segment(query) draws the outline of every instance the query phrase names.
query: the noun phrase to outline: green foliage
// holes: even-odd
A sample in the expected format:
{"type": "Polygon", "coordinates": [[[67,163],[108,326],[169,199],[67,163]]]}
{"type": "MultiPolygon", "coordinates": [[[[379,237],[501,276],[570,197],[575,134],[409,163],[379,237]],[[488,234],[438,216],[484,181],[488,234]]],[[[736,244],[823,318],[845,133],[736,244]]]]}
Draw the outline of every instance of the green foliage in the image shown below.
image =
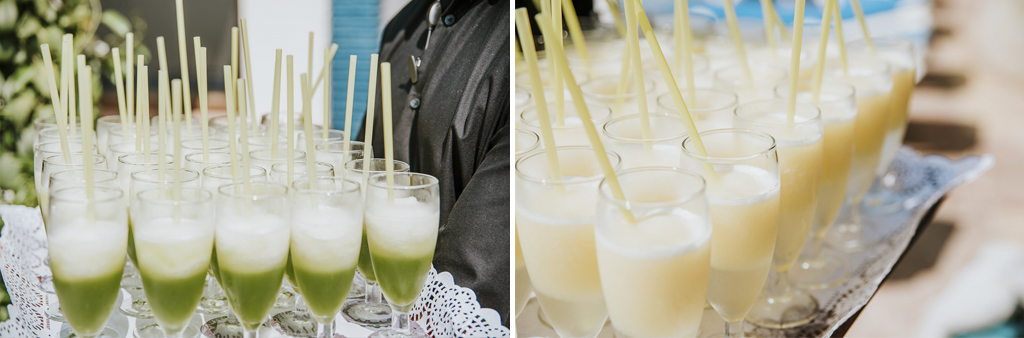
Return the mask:
{"type": "MultiPolygon", "coordinates": [[[[62,35],[75,34],[74,53],[85,55],[93,74],[93,103],[97,103],[102,93],[101,76],[109,76],[114,72],[109,50],[115,45],[125,51],[125,35],[134,30],[135,53],[147,56],[151,54],[142,44],[146,24],[137,18],[130,19],[114,11],[101,11],[99,0],[0,0],[0,204],[15,204],[33,207],[37,205],[33,174],[33,142],[35,134],[31,123],[35,118],[54,115],[54,110],[50,101],[50,92],[40,48],[40,44],[49,44],[56,75],[59,74],[62,49],[62,35]],[[109,28],[111,33],[101,38],[94,36],[101,24],[109,28]]],[[[8,318],[5,305],[11,302],[0,280],[0,322],[8,318]]],[[[0,229],[4,225],[0,219],[0,229]]]]}

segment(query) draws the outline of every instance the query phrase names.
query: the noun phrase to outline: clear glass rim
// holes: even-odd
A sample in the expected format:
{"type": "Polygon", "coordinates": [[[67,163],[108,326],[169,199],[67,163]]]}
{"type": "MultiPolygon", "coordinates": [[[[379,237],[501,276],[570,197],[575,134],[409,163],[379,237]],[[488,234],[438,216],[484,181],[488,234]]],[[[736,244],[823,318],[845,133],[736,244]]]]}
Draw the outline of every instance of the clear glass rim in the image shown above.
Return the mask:
{"type": "MultiPolygon", "coordinates": [[[[364,172],[364,169],[356,169],[355,166],[356,163],[364,163],[366,159],[355,159],[345,163],[344,168],[346,170],[352,171],[360,173],[364,172]]],[[[408,163],[402,161],[396,160],[392,160],[394,164],[395,168],[395,172],[409,172],[411,168],[408,163]],[[397,168],[400,166],[405,166],[402,168],[397,168]]],[[[386,162],[386,159],[382,158],[369,158],[368,160],[375,162],[386,162]]],[[[384,170],[369,170],[368,172],[371,174],[384,173],[384,170]]]]}
{"type": "MultiPolygon", "coordinates": [[[[914,51],[914,43],[910,40],[903,37],[892,35],[883,35],[881,36],[872,36],[872,42],[875,48],[908,48],[912,54],[914,51]]],[[[867,41],[863,38],[859,38],[848,42],[848,47],[856,47],[858,48],[867,47],[867,41]]]]}
{"type": "MultiPolygon", "coordinates": [[[[113,170],[98,168],[93,168],[94,176],[93,174],[94,183],[109,182],[117,182],[117,172],[113,170]],[[96,173],[105,173],[110,175],[109,178],[98,179],[96,173]]],[[[65,169],[53,172],[50,176],[51,184],[52,187],[52,181],[55,180],[62,182],[77,182],[77,179],[70,179],[62,178],[59,176],[69,175],[73,172],[80,172],[84,175],[84,168],[73,168],[71,169],[65,169]]]]}
{"type": "MultiPolygon", "coordinates": [[[[46,126],[37,132],[38,135],[55,136],[59,136],[58,126],[46,126]]],[[[76,130],[81,132],[81,125],[76,123],[76,130]]],[[[74,138],[79,139],[82,137],[80,132],[75,135],[74,138]]],[[[71,137],[69,134],[68,136],[70,139],[71,137]]]]}
{"type": "MultiPolygon", "coordinates": [[[[698,114],[720,110],[735,106],[738,104],[738,96],[734,91],[720,88],[694,88],[695,96],[700,97],[707,97],[708,93],[718,93],[715,95],[721,95],[724,97],[728,97],[727,102],[724,102],[720,105],[716,105],[711,107],[695,109],[696,108],[691,107],[692,103],[686,105],[687,109],[690,113],[694,113],[698,114]]],[[[675,111],[677,111],[671,93],[659,95],[656,101],[658,107],[675,111]]],[[[681,88],[681,90],[686,90],[685,88],[681,88]]]]}
{"type": "MultiPolygon", "coordinates": [[[[846,100],[855,100],[856,89],[853,85],[847,82],[835,79],[823,79],[821,83],[821,93],[825,92],[827,87],[831,93],[832,91],[841,92],[837,94],[832,94],[833,98],[820,97],[818,103],[829,103],[840,102],[846,100]]],[[[790,83],[775,85],[774,92],[776,98],[788,98],[790,83]]],[[[805,90],[800,89],[801,85],[813,85],[811,80],[806,79],[798,81],[798,93],[808,93],[813,91],[811,89],[805,90]]]]}
{"type": "MultiPolygon", "coordinates": [[[[735,63],[722,68],[716,71],[714,75],[714,80],[722,82],[730,87],[743,86],[747,85],[746,75],[742,65],[735,63]]],[[[764,64],[753,64],[749,66],[754,78],[754,84],[763,83],[763,80],[759,80],[756,75],[765,74],[776,73],[776,75],[782,75],[779,79],[779,81],[786,79],[788,75],[786,71],[782,68],[764,64]]]]}
{"type": "Polygon", "coordinates": [[[211,157],[215,155],[219,156],[221,155],[225,155],[229,157],[229,161],[220,162],[204,161],[202,160],[203,152],[196,152],[184,155],[185,162],[192,163],[200,164],[219,163],[230,163],[230,152],[226,151],[211,151],[208,153],[211,157]],[[194,157],[199,157],[199,159],[194,159],[194,157]]]}
{"type": "Polygon", "coordinates": [[[181,192],[198,192],[197,198],[193,199],[186,199],[182,198],[177,200],[164,198],[157,198],[154,196],[148,196],[165,191],[173,192],[175,187],[160,186],[156,187],[148,187],[137,193],[135,195],[140,201],[144,200],[148,203],[152,203],[169,206],[194,205],[211,202],[213,194],[209,191],[205,189],[196,187],[182,187],[176,188],[181,192]]]}
{"type": "Polygon", "coordinates": [[[599,189],[601,196],[605,201],[614,205],[623,207],[627,209],[640,208],[648,209],[652,208],[665,207],[689,203],[700,197],[703,197],[706,189],[706,181],[702,175],[689,170],[670,167],[638,167],[616,172],[617,179],[621,182],[623,177],[628,175],[646,172],[660,171],[665,172],[672,172],[698,179],[700,186],[694,192],[669,201],[655,202],[643,202],[621,201],[612,196],[606,179],[602,179],[599,185],[599,189]]]}
{"type": "MultiPolygon", "coordinates": [[[[203,145],[201,136],[197,137],[194,137],[181,140],[181,144],[182,148],[194,149],[198,149],[202,150],[203,145]],[[198,146],[194,144],[198,142],[198,146]]],[[[211,150],[215,148],[218,149],[227,149],[230,145],[227,141],[218,139],[214,139],[208,138],[209,147],[211,150]],[[219,143],[215,147],[214,143],[219,143]]]]}
{"type": "MultiPolygon", "coordinates": [[[[627,115],[612,119],[604,124],[601,129],[604,135],[610,139],[618,141],[633,143],[640,143],[648,140],[622,137],[612,133],[608,128],[614,124],[633,119],[639,119],[639,115],[627,115]]],[[[685,130],[673,136],[658,138],[654,138],[648,141],[655,142],[664,142],[684,138],[687,134],[685,130]]],[[[684,123],[678,115],[658,113],[650,113],[648,118],[659,118],[678,119],[680,123],[684,123]]]]}
{"type": "MultiPolygon", "coordinates": [[[[84,204],[89,202],[96,203],[105,203],[114,201],[118,201],[120,202],[124,193],[122,189],[111,187],[103,187],[93,186],[94,198],[91,202],[81,198],[78,198],[78,194],[75,198],[66,197],[69,191],[80,190],[84,194],[87,187],[81,186],[73,186],[59,189],[52,191],[49,195],[50,200],[57,200],[63,202],[69,202],[79,204],[84,204]],[[112,194],[98,199],[97,200],[95,192],[101,191],[112,194]]],[[[50,203],[51,207],[55,204],[54,203],[50,203]]]]}
{"type": "Polygon", "coordinates": [[[100,123],[109,124],[120,125],[121,121],[119,115],[106,115],[108,116],[103,116],[98,118],[97,121],[97,125],[100,123]]]}
{"type": "Polygon", "coordinates": [[[429,174],[409,172],[395,172],[394,175],[396,178],[400,176],[421,177],[426,178],[428,183],[415,185],[403,186],[399,186],[397,185],[389,187],[386,181],[387,173],[372,175],[368,180],[368,184],[374,188],[385,189],[389,189],[409,191],[414,190],[421,190],[439,186],[439,180],[435,177],[429,174]],[[378,182],[381,178],[385,178],[382,182],[378,182]]]}
{"type": "MultiPolygon", "coordinates": [[[[514,152],[517,155],[522,155],[530,152],[538,148],[540,144],[540,140],[539,136],[535,133],[529,130],[515,129],[516,134],[517,142],[519,137],[524,137],[531,138],[530,146],[523,150],[514,152]]],[[[348,169],[348,165],[346,163],[346,169],[348,169]]]]}
{"type": "MultiPolygon", "coordinates": [[[[802,115],[801,112],[812,111],[814,115],[803,121],[796,122],[794,118],[794,123],[773,123],[761,121],[750,118],[748,110],[754,109],[754,105],[769,104],[780,104],[782,109],[786,109],[787,102],[783,99],[766,99],[748,102],[737,106],[733,113],[734,118],[744,122],[755,126],[775,128],[796,128],[821,122],[821,111],[817,106],[809,103],[800,102],[796,102],[796,110],[795,115],[798,116],[802,115]]],[[[754,110],[756,112],[761,110],[754,110]]]]}
{"type": "MultiPolygon", "coordinates": [[[[123,154],[118,157],[118,162],[122,164],[131,165],[157,165],[158,163],[155,158],[160,156],[155,150],[149,154],[153,160],[152,162],[145,162],[145,153],[141,152],[135,152],[123,154]],[[134,161],[130,160],[131,157],[141,157],[141,161],[134,161]]],[[[169,159],[163,164],[169,165],[173,164],[174,155],[163,155],[169,159]]]]}
{"type": "MultiPolygon", "coordinates": [[[[287,162],[280,162],[278,163],[273,163],[271,166],[271,172],[276,173],[287,174],[287,162]]],[[[327,167],[323,169],[318,169],[317,172],[328,170],[335,170],[334,166],[329,163],[320,161],[316,161],[315,164],[318,168],[321,166],[327,167]]],[[[294,164],[303,165],[303,166],[307,165],[307,162],[303,160],[297,160],[292,162],[294,164]]],[[[295,170],[292,174],[300,175],[303,173],[295,170]]]]}
{"type": "MultiPolygon", "coordinates": [[[[34,147],[34,151],[39,152],[62,152],[62,146],[61,141],[51,141],[37,144],[34,147]],[[49,147],[51,146],[56,146],[56,150],[45,150],[44,147],[49,147]]],[[[81,141],[68,140],[69,150],[71,147],[71,145],[78,145],[79,149],[83,148],[83,145],[81,141]]],[[[93,147],[95,151],[96,146],[94,143],[93,147]]],[[[83,152],[80,150],[76,152],[81,153],[83,152]]],[[[75,151],[71,151],[71,153],[76,153],[75,151]]]]}
{"type": "MultiPolygon", "coordinates": [[[[168,179],[161,181],[158,179],[151,179],[144,176],[150,172],[159,172],[160,168],[155,168],[151,169],[145,169],[132,172],[130,176],[132,180],[146,183],[159,184],[173,183],[173,169],[165,168],[165,174],[168,179]]],[[[182,177],[180,182],[185,183],[194,181],[200,179],[200,173],[195,170],[185,168],[181,168],[182,172],[192,173],[189,175],[195,175],[188,178],[182,177]]]]}
{"type": "MultiPolygon", "coordinates": [[[[274,158],[270,156],[272,149],[268,148],[259,149],[251,150],[249,153],[250,159],[273,161],[287,161],[287,146],[281,146],[277,148],[278,152],[278,158],[274,158]]],[[[306,152],[302,150],[293,149],[293,153],[294,159],[304,159],[306,156],[306,152]]]]}
{"type": "MultiPolygon", "coordinates": [[[[591,116],[591,121],[596,125],[603,124],[613,117],[611,107],[597,102],[585,102],[588,110],[591,116]],[[595,111],[599,111],[601,114],[595,114],[595,111]]],[[[525,115],[529,112],[536,116],[536,103],[530,107],[524,109],[520,114],[520,121],[531,128],[540,129],[540,119],[527,120],[525,115]]],[[[583,125],[573,126],[564,125],[559,127],[553,123],[551,127],[554,130],[560,130],[583,129],[583,125]]],[[[555,103],[548,103],[549,111],[548,109],[549,117],[555,116],[555,111],[550,109],[555,103]]],[[[565,101],[566,106],[573,104],[573,100],[567,98],[565,101]]]]}
{"type": "MultiPolygon", "coordinates": [[[[223,179],[234,180],[234,176],[230,173],[232,165],[229,163],[225,164],[221,164],[208,166],[202,170],[202,175],[218,179],[223,179]],[[228,168],[229,174],[227,175],[220,175],[212,172],[215,170],[220,169],[225,167],[228,168]]],[[[267,176],[267,173],[264,168],[250,164],[250,170],[256,170],[258,172],[254,174],[250,171],[250,182],[253,177],[267,176]]],[[[241,163],[238,163],[241,170],[241,163]]]]}
{"type": "MultiPolygon", "coordinates": [[[[123,130],[120,128],[113,128],[108,132],[114,135],[118,135],[123,137],[124,135],[123,130]]],[[[135,132],[137,131],[135,125],[136,127],[135,123],[130,123],[129,126],[130,126],[128,130],[130,131],[132,137],[136,136],[135,132]]],[[[154,133],[150,135],[151,137],[158,136],[157,133],[154,133]]]]}
{"type": "Polygon", "coordinates": [[[770,145],[767,149],[745,156],[736,157],[706,156],[700,155],[687,148],[687,143],[692,143],[692,139],[689,135],[682,143],[682,150],[685,155],[699,161],[715,164],[732,164],[746,162],[771,153],[776,151],[777,144],[774,137],[766,133],[756,130],[736,128],[728,128],[724,129],[718,129],[701,132],[699,134],[702,138],[707,135],[711,135],[725,133],[737,133],[746,134],[761,138],[764,138],[770,141],[770,145]]]}
{"type": "MultiPolygon", "coordinates": [[[[344,146],[345,140],[328,140],[319,143],[315,145],[315,150],[324,152],[333,153],[346,153],[343,148],[339,149],[333,149],[332,146],[337,145],[344,146]]],[[[348,153],[358,152],[362,152],[365,148],[364,142],[358,141],[348,141],[350,145],[350,149],[348,153]],[[358,145],[359,149],[357,151],[356,146],[358,145]]]]}
{"type": "Polygon", "coordinates": [[[218,192],[226,197],[233,198],[251,198],[253,201],[269,199],[277,197],[287,198],[288,187],[286,185],[274,182],[264,181],[251,181],[249,182],[236,182],[226,183],[218,187],[218,192]],[[254,193],[246,193],[242,192],[238,193],[234,192],[234,187],[237,186],[239,191],[245,191],[244,186],[247,184],[251,186],[258,185],[275,190],[274,192],[254,193]]]}
{"type": "MultiPolygon", "coordinates": [[[[603,76],[601,77],[593,78],[578,85],[584,97],[588,97],[600,100],[616,99],[620,96],[616,94],[611,95],[594,93],[590,91],[590,88],[600,83],[611,82],[617,86],[619,81],[618,76],[603,76]]],[[[655,93],[656,81],[648,78],[644,78],[645,92],[648,96],[655,93]]],[[[620,97],[624,98],[632,98],[637,96],[637,93],[635,91],[625,93],[620,97]]],[[[627,88],[635,88],[635,86],[627,86],[627,88]]],[[[632,82],[633,80],[631,76],[628,81],[632,82]]]]}
{"type": "MultiPolygon", "coordinates": [[[[346,133],[342,130],[332,129],[328,129],[328,140],[336,138],[344,138],[346,133]]],[[[314,136],[314,140],[319,139],[323,140],[322,133],[323,129],[321,129],[313,132],[314,136]]],[[[297,130],[295,135],[304,135],[305,131],[303,130],[297,130]]]]}
{"type": "MultiPolygon", "coordinates": [[[[81,166],[85,164],[83,163],[74,164],[73,159],[76,158],[81,158],[83,154],[82,152],[71,152],[72,164],[63,163],[63,154],[51,155],[44,157],[41,163],[45,164],[67,166],[81,166]]],[[[105,156],[97,154],[93,154],[93,164],[96,165],[101,164],[105,162],[105,156]]]]}
{"type": "Polygon", "coordinates": [[[342,189],[326,189],[320,188],[312,189],[308,188],[309,178],[310,177],[306,176],[294,180],[291,187],[295,193],[308,194],[322,194],[330,196],[333,195],[340,195],[356,193],[360,191],[360,183],[350,179],[334,176],[317,176],[316,181],[328,181],[343,182],[342,189]],[[303,188],[299,183],[306,183],[307,187],[303,188]]]}
{"type": "MultiPolygon", "coordinates": [[[[527,182],[536,183],[544,185],[572,185],[593,183],[604,179],[603,172],[599,175],[586,178],[574,179],[570,181],[564,180],[557,180],[549,178],[539,178],[531,176],[523,172],[519,165],[530,159],[532,159],[538,156],[546,156],[546,151],[542,152],[536,152],[528,154],[516,161],[515,167],[516,169],[516,179],[522,179],[527,182]]],[[[617,171],[621,166],[621,156],[614,152],[606,150],[606,153],[613,167],[613,171],[617,171]]],[[[588,146],[563,146],[555,148],[556,152],[561,150],[570,151],[580,151],[584,150],[593,153],[593,148],[588,146]]]]}

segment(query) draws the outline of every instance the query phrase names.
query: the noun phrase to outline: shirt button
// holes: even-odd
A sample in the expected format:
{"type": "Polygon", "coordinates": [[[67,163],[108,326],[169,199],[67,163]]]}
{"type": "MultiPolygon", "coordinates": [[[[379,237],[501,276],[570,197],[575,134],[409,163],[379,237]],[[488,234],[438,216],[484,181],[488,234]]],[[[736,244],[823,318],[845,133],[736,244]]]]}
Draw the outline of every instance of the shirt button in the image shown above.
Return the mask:
{"type": "Polygon", "coordinates": [[[454,24],[455,22],[455,15],[451,14],[448,15],[444,17],[444,22],[446,26],[450,26],[454,24]]]}
{"type": "Polygon", "coordinates": [[[409,103],[411,108],[416,109],[418,109],[421,103],[420,99],[418,98],[412,98],[409,103]]]}

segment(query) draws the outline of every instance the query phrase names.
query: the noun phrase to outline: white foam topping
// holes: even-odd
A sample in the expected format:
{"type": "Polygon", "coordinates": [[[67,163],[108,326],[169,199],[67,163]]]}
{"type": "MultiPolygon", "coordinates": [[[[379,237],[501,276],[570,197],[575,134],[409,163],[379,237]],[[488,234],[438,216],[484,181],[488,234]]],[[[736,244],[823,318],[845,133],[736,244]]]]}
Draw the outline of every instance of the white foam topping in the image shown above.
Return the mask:
{"type": "Polygon", "coordinates": [[[357,212],[338,208],[322,207],[316,212],[309,211],[300,213],[294,213],[291,222],[293,264],[300,264],[306,268],[327,272],[331,272],[354,267],[358,259],[361,242],[363,224],[361,210],[357,212]]]}
{"type": "Polygon", "coordinates": [[[419,202],[413,197],[395,198],[394,204],[382,210],[368,209],[365,216],[366,220],[368,241],[376,244],[372,248],[382,248],[391,256],[418,257],[433,251],[436,243],[436,239],[439,226],[439,212],[437,208],[425,203],[419,202]]]}
{"type": "Polygon", "coordinates": [[[733,166],[731,171],[717,171],[718,179],[709,179],[707,192],[710,203],[716,205],[751,205],[769,199],[779,193],[779,178],[773,175],[766,170],[756,167],[745,165],[733,166]]]}
{"type": "Polygon", "coordinates": [[[170,218],[158,218],[134,225],[134,233],[137,254],[140,266],[146,273],[167,278],[179,278],[186,277],[207,269],[213,245],[214,235],[214,227],[211,223],[185,219],[174,220],[170,218]]]}
{"type": "Polygon", "coordinates": [[[218,215],[216,231],[216,247],[220,266],[229,267],[234,271],[242,271],[255,273],[262,272],[275,268],[277,264],[282,263],[286,260],[288,252],[290,239],[290,231],[287,220],[275,215],[260,215],[256,217],[248,217],[233,215],[218,215]]]}
{"type": "Polygon", "coordinates": [[[622,255],[642,259],[656,259],[673,257],[692,251],[707,244],[710,239],[712,229],[709,217],[701,217],[691,212],[684,210],[674,210],[670,213],[651,216],[640,220],[635,224],[629,224],[621,223],[604,225],[597,227],[596,236],[599,245],[613,250],[622,255]]]}
{"type": "Polygon", "coordinates": [[[64,279],[82,279],[93,278],[104,275],[123,268],[127,247],[127,226],[102,221],[88,222],[84,218],[80,218],[58,227],[50,226],[48,238],[51,268],[64,279]]]}

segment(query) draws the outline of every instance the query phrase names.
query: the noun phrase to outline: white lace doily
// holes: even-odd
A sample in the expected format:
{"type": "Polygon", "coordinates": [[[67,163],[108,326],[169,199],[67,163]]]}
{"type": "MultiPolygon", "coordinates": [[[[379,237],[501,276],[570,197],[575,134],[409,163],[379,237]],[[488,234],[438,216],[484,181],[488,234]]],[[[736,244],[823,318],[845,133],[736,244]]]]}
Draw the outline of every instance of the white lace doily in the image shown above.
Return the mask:
{"type": "MultiPolygon", "coordinates": [[[[50,321],[45,313],[50,301],[57,297],[42,292],[38,286],[41,280],[51,276],[50,269],[42,263],[46,255],[46,240],[42,222],[38,209],[19,206],[0,205],[0,214],[5,224],[0,234],[0,270],[13,303],[8,307],[11,319],[0,323],[0,337],[57,337],[62,323],[50,321]]],[[[455,285],[452,275],[447,272],[438,273],[431,267],[427,284],[412,311],[412,318],[432,337],[509,337],[509,329],[501,325],[500,315],[492,309],[481,308],[473,290],[455,285]]],[[[348,323],[339,315],[337,331],[349,337],[364,336],[370,332],[348,323]]],[[[129,319],[133,326],[135,320],[129,319]]]]}

